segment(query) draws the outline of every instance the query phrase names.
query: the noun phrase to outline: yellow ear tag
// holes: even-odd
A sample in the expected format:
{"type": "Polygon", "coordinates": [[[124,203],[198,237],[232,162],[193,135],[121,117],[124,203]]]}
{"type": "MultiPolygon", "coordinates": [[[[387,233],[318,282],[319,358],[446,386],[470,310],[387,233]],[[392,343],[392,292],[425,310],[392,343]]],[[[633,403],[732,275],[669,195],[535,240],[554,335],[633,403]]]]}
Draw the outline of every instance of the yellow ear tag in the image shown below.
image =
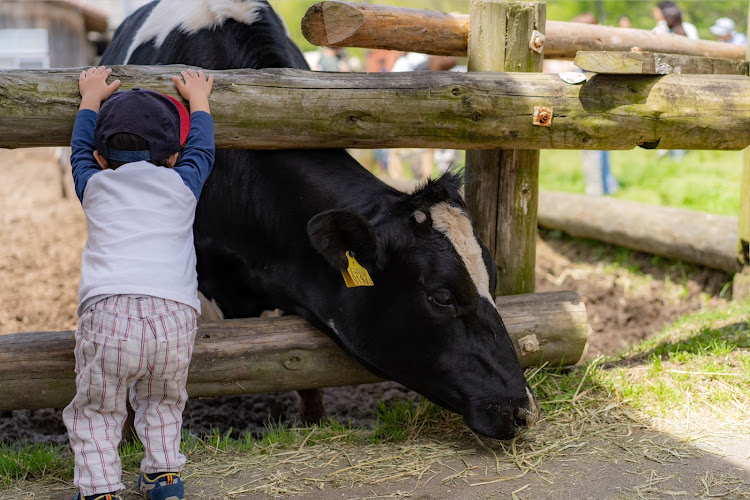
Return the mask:
{"type": "Polygon", "coordinates": [[[375,286],[367,270],[359,264],[348,250],[346,254],[349,264],[347,271],[341,271],[345,281],[347,288],[363,286],[375,286]]]}

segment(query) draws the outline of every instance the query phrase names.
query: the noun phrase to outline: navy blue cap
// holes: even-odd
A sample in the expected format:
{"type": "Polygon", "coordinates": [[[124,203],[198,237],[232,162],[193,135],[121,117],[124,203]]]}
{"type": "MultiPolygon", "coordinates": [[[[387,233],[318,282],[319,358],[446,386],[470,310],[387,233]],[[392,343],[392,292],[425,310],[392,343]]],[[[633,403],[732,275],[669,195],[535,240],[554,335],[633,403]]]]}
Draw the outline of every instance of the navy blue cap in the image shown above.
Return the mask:
{"type": "Polygon", "coordinates": [[[179,101],[163,94],[146,89],[134,88],[130,90],[112,94],[103,104],[99,113],[95,130],[95,143],[100,155],[110,160],[129,162],[144,160],[160,161],[179,151],[186,139],[189,128],[189,113],[179,101]],[[120,133],[131,133],[144,139],[149,145],[149,151],[124,151],[107,149],[107,141],[113,135],[120,133]]]}

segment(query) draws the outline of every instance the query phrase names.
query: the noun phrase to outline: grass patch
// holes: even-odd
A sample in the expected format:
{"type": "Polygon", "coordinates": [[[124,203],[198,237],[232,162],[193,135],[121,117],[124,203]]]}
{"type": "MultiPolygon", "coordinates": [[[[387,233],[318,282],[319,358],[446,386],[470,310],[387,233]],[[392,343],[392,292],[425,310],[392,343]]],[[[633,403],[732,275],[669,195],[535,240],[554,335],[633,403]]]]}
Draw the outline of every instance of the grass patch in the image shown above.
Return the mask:
{"type": "Polygon", "coordinates": [[[683,434],[695,432],[710,432],[716,429],[745,435],[749,432],[746,425],[750,418],[750,301],[719,309],[690,314],[624,354],[610,369],[601,371],[599,382],[645,415],[656,418],[665,429],[683,434]]]}
{"type": "Polygon", "coordinates": [[[62,447],[43,444],[16,446],[9,446],[0,442],[0,486],[5,487],[9,486],[15,482],[33,480],[49,475],[59,477],[63,480],[71,480],[73,459],[62,447]]]}
{"type": "MultiPolygon", "coordinates": [[[[655,205],[671,206],[717,214],[736,216],[739,208],[739,193],[742,151],[689,151],[680,161],[667,156],[659,157],[659,150],[636,149],[627,151],[610,151],[611,168],[622,189],[613,197],[655,205]]],[[[580,193],[584,193],[585,188],[580,151],[557,150],[553,151],[542,151],[540,161],[540,189],[580,193]]]]}
{"type": "Polygon", "coordinates": [[[750,302],[746,301],[739,303],[733,303],[724,308],[711,309],[683,316],[671,325],[634,347],[623,355],[622,360],[641,354],[650,354],[663,357],[672,354],[679,353],[706,356],[711,355],[721,355],[733,351],[746,349],[750,348],[750,337],[748,329],[748,319],[750,315],[750,302]]]}
{"type": "Polygon", "coordinates": [[[451,434],[456,424],[460,422],[460,417],[454,413],[444,409],[425,400],[416,401],[411,400],[398,401],[389,406],[382,402],[378,403],[376,411],[377,422],[368,439],[372,444],[389,442],[397,443],[430,435],[434,433],[439,433],[443,435],[451,434]]]}

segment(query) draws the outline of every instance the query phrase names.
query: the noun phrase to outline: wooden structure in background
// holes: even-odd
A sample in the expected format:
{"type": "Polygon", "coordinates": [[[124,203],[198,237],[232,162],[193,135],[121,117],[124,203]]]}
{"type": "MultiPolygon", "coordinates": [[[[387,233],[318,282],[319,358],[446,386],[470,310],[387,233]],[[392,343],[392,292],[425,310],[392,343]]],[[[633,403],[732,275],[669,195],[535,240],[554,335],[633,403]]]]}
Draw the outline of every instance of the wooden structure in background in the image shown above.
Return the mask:
{"type": "MultiPolygon", "coordinates": [[[[97,44],[91,42],[89,36],[95,34],[94,38],[104,39],[108,28],[107,14],[73,0],[5,0],[0,3],[0,68],[24,68],[80,67],[97,63],[97,44]]],[[[70,173],[69,157],[70,153],[67,147],[55,149],[54,154],[59,164],[61,194],[64,198],[68,196],[67,184],[64,180],[70,173]]]]}
{"type": "MultiPolygon", "coordinates": [[[[457,56],[467,56],[469,33],[469,16],[462,14],[445,14],[425,10],[333,1],[323,1],[312,6],[302,20],[302,32],[312,44],[322,46],[377,48],[457,56]]],[[[630,51],[633,46],[645,51],[733,59],[744,59],[744,48],[714,41],[692,40],[676,35],[655,33],[649,30],[629,29],[559,21],[546,21],[545,58],[573,59],[578,51],[630,51]]]]}
{"type": "Polygon", "coordinates": [[[580,51],[576,56],[574,60],[575,65],[585,71],[602,74],[645,75],[690,74],[715,74],[748,75],[749,62],[739,60],[689,56],[639,51],[623,52],[580,51]]]}
{"type": "Polygon", "coordinates": [[[724,271],[731,274],[741,269],[736,256],[737,228],[737,217],[721,216],[670,207],[656,207],[634,202],[606,197],[594,197],[585,195],[544,191],[540,194],[538,218],[540,227],[560,230],[574,237],[589,238],[653,254],[681,260],[724,271]]]}
{"type": "MultiPolygon", "coordinates": [[[[325,335],[298,317],[285,317],[265,319],[257,318],[201,323],[196,341],[187,387],[191,398],[196,397],[315,388],[373,382],[380,380],[358,364],[325,335]]],[[[63,407],[69,403],[75,392],[74,332],[32,332],[0,336],[0,410],[63,407]]],[[[546,293],[497,298],[497,305],[523,367],[538,366],[547,363],[552,366],[576,364],[584,352],[589,328],[585,308],[580,296],[574,292],[550,292],[546,293]]]]}
{"type": "Polygon", "coordinates": [[[467,56],[468,29],[469,17],[465,15],[370,4],[338,2],[321,2],[310,7],[301,21],[302,33],[308,41],[317,46],[363,47],[373,49],[402,50],[440,55],[467,56]],[[393,48],[395,42],[406,48],[393,48]],[[399,38],[398,43],[393,38],[399,38]],[[389,35],[395,33],[395,37],[389,35]]]}
{"type": "Polygon", "coordinates": [[[90,43],[87,36],[89,32],[106,33],[108,26],[107,15],[99,10],[71,0],[3,0],[0,4],[0,29],[26,30],[31,29],[47,31],[49,54],[47,64],[39,67],[78,67],[96,63],[96,53],[94,45],[90,43]]]}

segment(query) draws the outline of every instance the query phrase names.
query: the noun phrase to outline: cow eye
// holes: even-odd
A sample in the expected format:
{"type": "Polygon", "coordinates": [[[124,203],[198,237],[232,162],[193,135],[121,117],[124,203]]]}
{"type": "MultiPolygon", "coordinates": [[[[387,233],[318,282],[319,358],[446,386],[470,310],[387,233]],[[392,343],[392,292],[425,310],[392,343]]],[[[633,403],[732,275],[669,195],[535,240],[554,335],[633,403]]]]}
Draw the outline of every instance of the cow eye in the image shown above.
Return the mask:
{"type": "Polygon", "coordinates": [[[453,297],[450,291],[446,289],[438,289],[428,296],[428,300],[439,306],[444,307],[450,307],[454,304],[453,297]]]}

